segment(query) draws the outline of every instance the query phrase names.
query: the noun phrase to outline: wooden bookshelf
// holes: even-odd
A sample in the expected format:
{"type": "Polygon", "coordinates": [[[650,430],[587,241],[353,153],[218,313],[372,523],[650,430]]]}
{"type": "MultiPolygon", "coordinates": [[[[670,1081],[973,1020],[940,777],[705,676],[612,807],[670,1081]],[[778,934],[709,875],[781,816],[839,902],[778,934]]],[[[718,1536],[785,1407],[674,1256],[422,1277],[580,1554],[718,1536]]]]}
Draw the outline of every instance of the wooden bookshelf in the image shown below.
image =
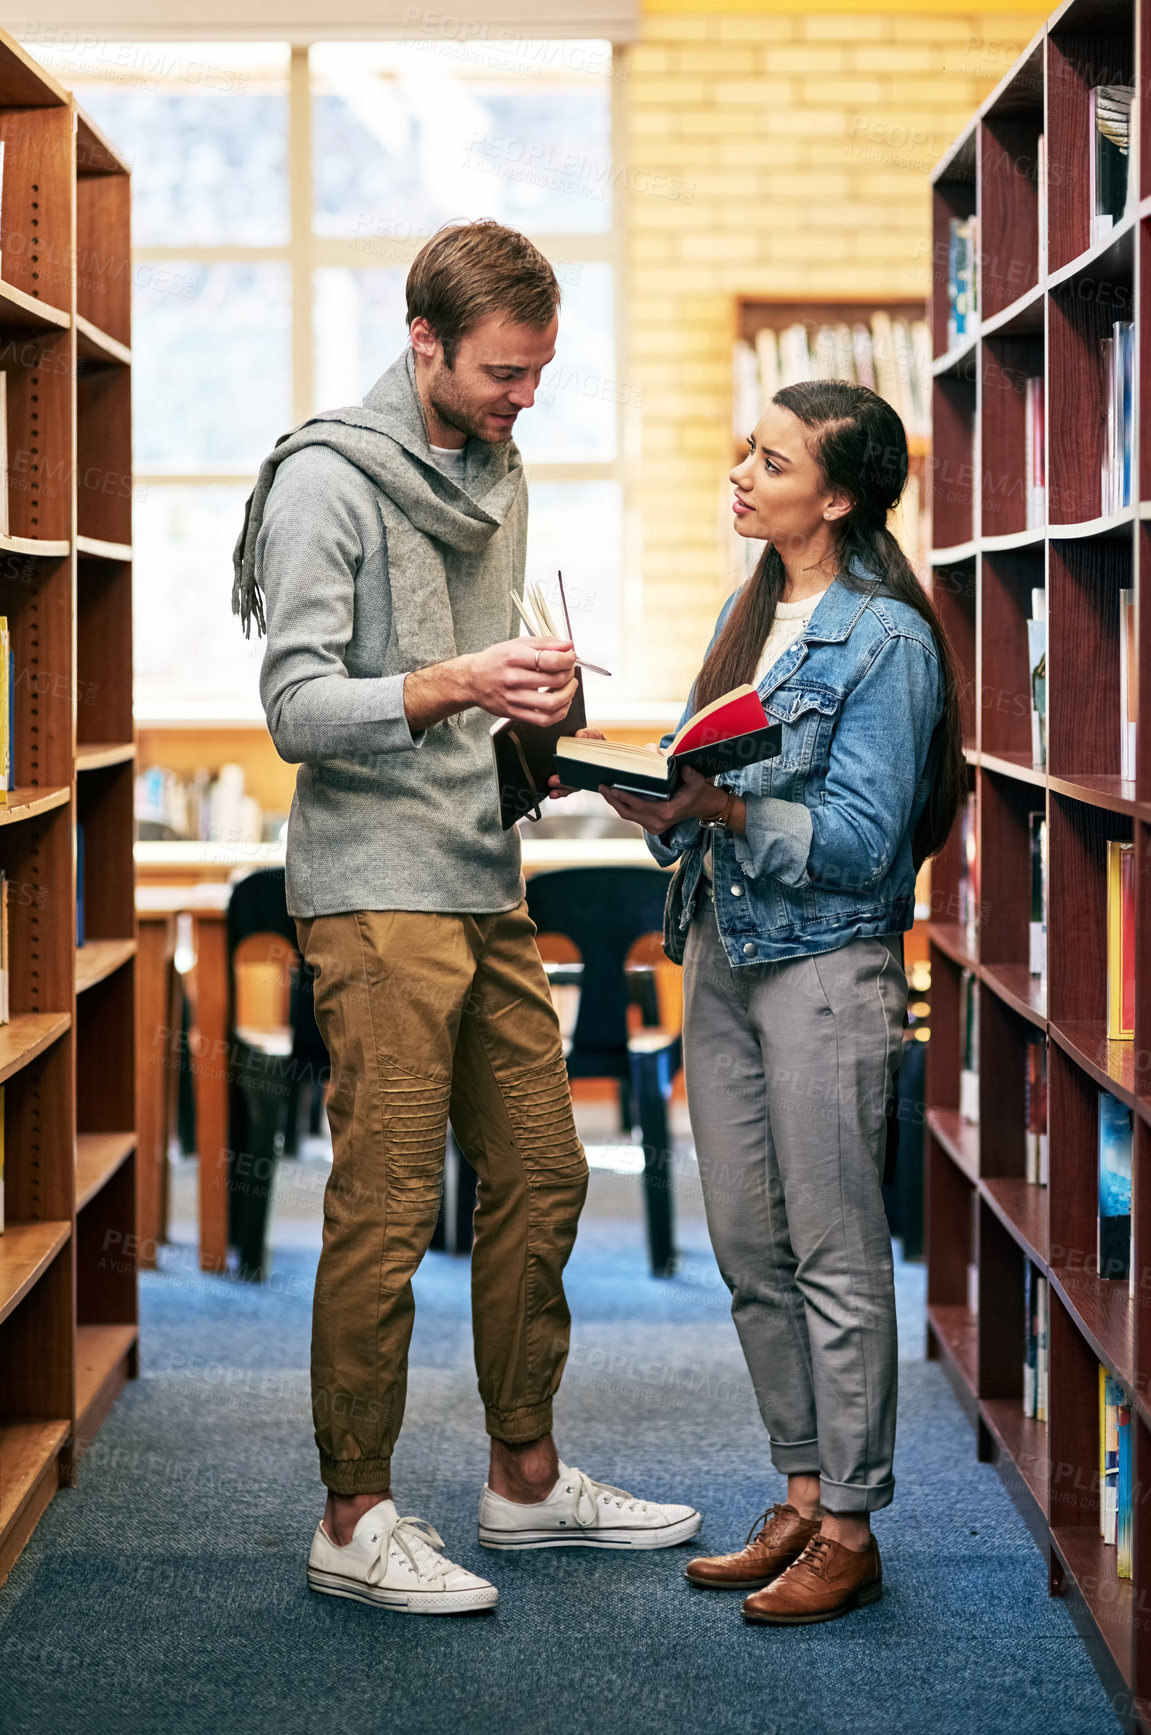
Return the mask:
{"type": "Polygon", "coordinates": [[[4,1578],[59,1484],[75,1480],[80,1455],[136,1364],[135,949],[133,830],[129,181],[126,168],[70,96],[0,31],[0,137],[5,147],[0,253],[0,341],[6,345],[9,531],[0,537],[0,610],[9,620],[15,662],[14,787],[0,811],[0,866],[11,885],[9,910],[10,1022],[0,1027],[0,1082],[3,1086],[6,1224],[0,1239],[0,1581],[4,1578]],[[85,944],[77,945],[77,876],[82,827],[85,944]]]}
{"type": "Polygon", "coordinates": [[[1133,1581],[1118,1580],[1116,1550],[1099,1539],[1097,1367],[1102,1361],[1132,1394],[1136,1485],[1151,1473],[1151,1290],[1096,1276],[1097,1091],[1107,1089],[1134,1109],[1134,1266],[1151,1270],[1151,878],[1138,875],[1135,1041],[1106,1040],[1106,842],[1132,839],[1143,862],[1151,841],[1151,609],[1151,442],[1138,432],[1151,407],[1151,0],[1069,0],[1038,33],[933,172],[933,591],[961,667],[964,731],[976,812],[979,905],[972,929],[958,927],[959,827],[932,872],[932,1035],[927,1068],[928,1342],[976,1427],[978,1456],[994,1463],[1049,1562],[1051,1592],[1064,1595],[1125,1728],[1151,1731],[1151,1626],[1133,1614],[1151,1593],[1151,1519],[1136,1500],[1133,1581]],[[1103,82],[1137,85],[1130,214],[1091,246],[1088,92],[1103,82]],[[1100,340],[1120,317],[1136,323],[1135,503],[1106,516],[1100,508],[1105,384],[1100,340]],[[1024,1258],[1050,1283],[1049,1422],[1029,1421],[1022,1413],[1024,1258]],[[947,351],[948,220],[978,214],[980,306],[975,330],[947,351]],[[1120,780],[1119,590],[1136,588],[1140,739],[1135,780],[1120,780]],[[1024,1077],[1026,1046],[1039,1032],[1047,1038],[1050,1185],[1025,1180],[1024,1077]],[[1048,596],[1047,767],[1032,766],[1027,626],[1032,588],[1048,596]],[[1041,527],[1027,528],[1023,380],[1046,380],[1046,513],[1041,527]],[[1029,815],[1040,810],[1048,822],[1047,980],[1029,974],[1029,815]],[[959,1120],[961,978],[973,969],[979,1003],[979,1126],[959,1120]],[[1045,210],[1036,166],[1042,133],[1049,161],[1045,210]],[[978,1270],[978,1313],[967,1309],[970,1265],[978,1270]]]}

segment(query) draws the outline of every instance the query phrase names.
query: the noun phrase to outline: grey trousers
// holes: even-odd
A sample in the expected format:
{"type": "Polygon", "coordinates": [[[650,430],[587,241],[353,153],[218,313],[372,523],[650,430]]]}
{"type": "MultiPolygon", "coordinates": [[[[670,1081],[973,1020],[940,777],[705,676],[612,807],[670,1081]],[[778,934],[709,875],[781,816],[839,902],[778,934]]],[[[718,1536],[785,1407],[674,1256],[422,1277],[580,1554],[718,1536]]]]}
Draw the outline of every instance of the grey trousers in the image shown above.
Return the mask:
{"type": "Polygon", "coordinates": [[[900,1058],[906,996],[901,935],[860,939],[830,953],[734,969],[721,946],[712,899],[706,895],[688,934],[684,976],[684,1046],[687,1093],[709,1230],[778,1472],[820,1476],[822,1505],[830,1512],[874,1511],[892,1502],[897,1380],[897,1351],[892,1249],[881,1196],[887,1094],[900,1058]]]}

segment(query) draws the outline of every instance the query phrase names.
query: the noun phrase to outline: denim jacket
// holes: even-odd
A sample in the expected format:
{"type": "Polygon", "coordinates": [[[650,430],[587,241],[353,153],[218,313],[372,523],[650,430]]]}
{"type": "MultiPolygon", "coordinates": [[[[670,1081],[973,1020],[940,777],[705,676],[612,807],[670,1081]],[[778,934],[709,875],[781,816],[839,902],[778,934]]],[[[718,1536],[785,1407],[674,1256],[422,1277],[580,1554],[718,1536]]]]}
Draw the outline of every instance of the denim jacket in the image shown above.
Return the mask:
{"type": "MultiPolygon", "coordinates": [[[[861,590],[835,580],[820,599],[804,632],[769,669],[757,688],[769,718],[783,724],[779,757],[718,777],[717,784],[735,790],[746,802],[746,835],[704,828],[694,819],[684,820],[658,837],[644,833],[651,853],[662,866],[678,861],[665,919],[665,948],[680,961],[703,881],[703,853],[711,837],[715,909],[721,938],[732,966],[758,964],[832,951],[859,937],[903,931],[914,919],[913,831],[927,800],[937,757],[932,738],[946,698],[933,635],[922,615],[885,592],[881,582],[854,566],[861,590]]],[[[736,599],[736,591],[720,613],[713,644],[736,599]]]]}

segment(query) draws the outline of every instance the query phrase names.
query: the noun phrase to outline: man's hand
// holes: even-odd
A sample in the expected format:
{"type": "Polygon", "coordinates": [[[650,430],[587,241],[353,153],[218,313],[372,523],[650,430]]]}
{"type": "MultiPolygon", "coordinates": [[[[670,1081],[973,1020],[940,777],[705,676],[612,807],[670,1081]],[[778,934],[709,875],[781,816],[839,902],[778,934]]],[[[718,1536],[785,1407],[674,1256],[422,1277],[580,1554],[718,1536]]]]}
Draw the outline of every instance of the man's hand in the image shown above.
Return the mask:
{"type": "MultiPolygon", "coordinates": [[[[682,782],[672,796],[665,800],[654,800],[602,785],[598,791],[619,816],[640,826],[657,836],[687,818],[709,818],[718,816],[726,806],[728,792],[717,787],[686,764],[682,770],[682,782]]],[[[742,803],[736,801],[735,808],[742,808],[742,803]]]]}
{"type": "Polygon", "coordinates": [[[404,712],[413,733],[475,705],[497,717],[545,725],[563,720],[577,691],[574,648],[570,641],[521,637],[408,674],[404,682],[404,712]]]}
{"type": "MultiPolygon", "coordinates": [[[[549,777],[549,799],[560,799],[574,793],[572,788],[562,785],[558,774],[554,773],[549,777]]],[[[593,739],[602,740],[606,739],[602,732],[591,728],[585,728],[575,732],[574,738],[581,739],[593,739]]]]}

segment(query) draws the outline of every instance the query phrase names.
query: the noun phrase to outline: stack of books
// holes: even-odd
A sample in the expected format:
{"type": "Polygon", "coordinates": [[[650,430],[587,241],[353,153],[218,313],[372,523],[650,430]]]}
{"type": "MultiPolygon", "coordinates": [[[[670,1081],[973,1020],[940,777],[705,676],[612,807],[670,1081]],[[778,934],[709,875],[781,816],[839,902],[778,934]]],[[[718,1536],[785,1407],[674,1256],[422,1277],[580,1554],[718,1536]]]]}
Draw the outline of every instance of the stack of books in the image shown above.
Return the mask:
{"type": "Polygon", "coordinates": [[[1117,1577],[1130,1579],[1132,1575],[1133,1451],[1130,1397],[1118,1380],[1101,1363],[1098,1370],[1099,1390],[1099,1409],[1100,1533],[1104,1544],[1118,1548],[1117,1577]]]}
{"type": "Polygon", "coordinates": [[[1093,147],[1089,154],[1089,202],[1091,214],[1090,243],[1094,245],[1105,237],[1125,215],[1128,204],[1131,113],[1134,90],[1131,85],[1099,85],[1089,92],[1089,124],[1093,147]]]}
{"type": "Polygon", "coordinates": [[[826,379],[842,380],[867,386],[887,400],[900,415],[909,434],[925,436],[930,432],[932,364],[930,329],[924,320],[909,321],[876,309],[868,324],[861,320],[812,327],[798,321],[780,330],[765,326],[756,335],[754,345],[742,339],[736,342],[734,358],[735,407],[733,433],[744,439],[778,389],[800,381],[826,379]]]}
{"type": "Polygon", "coordinates": [[[1045,1037],[1038,1035],[1028,1041],[1025,1058],[1025,1178],[1029,1183],[1047,1186],[1049,1175],[1047,1116],[1047,1045],[1045,1037]]]}
{"type": "Polygon", "coordinates": [[[1102,341],[1105,394],[1104,450],[1101,473],[1101,515],[1106,516],[1122,510],[1132,504],[1134,409],[1134,322],[1117,320],[1112,326],[1111,335],[1102,341]]]}
{"type": "Polygon", "coordinates": [[[1025,383],[1025,493],[1026,529],[1042,528],[1046,518],[1045,419],[1045,383],[1043,377],[1029,377],[1025,383]]]}
{"type": "Polygon", "coordinates": [[[1024,1254],[1024,1303],[1025,1349],[1023,1375],[1023,1409],[1025,1416],[1045,1423],[1048,1419],[1049,1378],[1048,1373],[1049,1315],[1049,1288],[1047,1280],[1036,1272],[1029,1258],[1024,1254]]]}
{"type": "Polygon", "coordinates": [[[1048,628],[1047,623],[1047,601],[1045,588],[1038,587],[1031,590],[1032,613],[1027,623],[1029,678],[1029,697],[1033,767],[1040,769],[1046,768],[1046,659],[1048,628]]]}
{"type": "Polygon", "coordinates": [[[978,219],[973,215],[964,219],[951,217],[949,228],[947,299],[948,310],[947,333],[947,349],[951,350],[974,333],[978,325],[978,276],[977,253],[978,219]]]}
{"type": "Polygon", "coordinates": [[[137,775],[135,789],[135,811],[140,839],[146,841],[201,840],[246,846],[276,839],[286,819],[282,813],[264,814],[257,800],[245,792],[244,770],[239,764],[225,763],[214,774],[201,767],[192,777],[155,765],[137,775]]]}
{"type": "Polygon", "coordinates": [[[1098,1276],[1107,1281],[1127,1281],[1131,1287],[1133,1275],[1131,1256],[1132,1196],[1132,1111],[1107,1091],[1098,1092],[1098,1185],[1097,1260],[1098,1276]]]}

